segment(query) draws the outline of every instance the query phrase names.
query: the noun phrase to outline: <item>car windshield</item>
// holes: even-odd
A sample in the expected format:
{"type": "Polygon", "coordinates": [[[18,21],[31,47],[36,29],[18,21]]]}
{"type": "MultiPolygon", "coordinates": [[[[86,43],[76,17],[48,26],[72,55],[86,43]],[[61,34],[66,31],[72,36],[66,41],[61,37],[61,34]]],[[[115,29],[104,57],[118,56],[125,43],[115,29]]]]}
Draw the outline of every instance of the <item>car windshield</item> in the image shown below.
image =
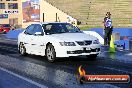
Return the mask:
{"type": "Polygon", "coordinates": [[[65,33],[80,33],[81,32],[80,29],[68,23],[51,23],[43,25],[44,29],[46,34],[52,34],[65,33]]]}

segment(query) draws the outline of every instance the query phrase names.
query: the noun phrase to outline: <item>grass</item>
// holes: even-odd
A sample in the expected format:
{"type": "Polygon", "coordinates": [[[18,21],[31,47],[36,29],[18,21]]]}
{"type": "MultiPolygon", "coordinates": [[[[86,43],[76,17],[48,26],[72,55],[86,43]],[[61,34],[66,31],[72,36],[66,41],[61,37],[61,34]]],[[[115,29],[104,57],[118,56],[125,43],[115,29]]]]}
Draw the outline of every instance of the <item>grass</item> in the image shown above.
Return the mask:
{"type": "Polygon", "coordinates": [[[87,30],[93,28],[103,28],[100,26],[88,25],[78,25],[78,27],[82,30],[87,30]]]}

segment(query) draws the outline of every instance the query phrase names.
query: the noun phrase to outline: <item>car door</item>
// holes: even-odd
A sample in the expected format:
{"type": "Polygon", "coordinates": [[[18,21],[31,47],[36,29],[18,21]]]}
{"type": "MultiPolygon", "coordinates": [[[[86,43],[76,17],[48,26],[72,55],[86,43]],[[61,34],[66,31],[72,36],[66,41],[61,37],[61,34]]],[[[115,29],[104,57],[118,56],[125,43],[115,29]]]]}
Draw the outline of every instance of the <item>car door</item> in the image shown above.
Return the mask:
{"type": "Polygon", "coordinates": [[[31,25],[27,27],[25,31],[23,36],[24,40],[23,42],[27,52],[32,54],[33,50],[32,45],[32,41],[34,26],[35,28],[34,24],[31,24],[31,25]]]}
{"type": "Polygon", "coordinates": [[[44,42],[44,33],[41,25],[37,24],[35,24],[35,27],[33,32],[32,43],[32,49],[34,50],[34,54],[39,55],[44,55],[45,54],[45,50],[46,44],[44,42]],[[38,33],[40,34],[37,34],[38,33]]]}

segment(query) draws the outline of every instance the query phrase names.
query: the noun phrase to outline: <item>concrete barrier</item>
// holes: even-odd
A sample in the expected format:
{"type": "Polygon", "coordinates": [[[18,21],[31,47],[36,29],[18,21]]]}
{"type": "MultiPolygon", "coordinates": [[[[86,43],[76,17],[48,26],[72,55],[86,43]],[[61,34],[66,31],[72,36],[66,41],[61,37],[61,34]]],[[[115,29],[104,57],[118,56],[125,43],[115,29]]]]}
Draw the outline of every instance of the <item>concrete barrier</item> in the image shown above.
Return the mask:
{"type": "Polygon", "coordinates": [[[17,39],[18,39],[18,37],[19,33],[23,32],[24,29],[20,28],[19,29],[11,30],[5,35],[6,38],[17,39]]]}

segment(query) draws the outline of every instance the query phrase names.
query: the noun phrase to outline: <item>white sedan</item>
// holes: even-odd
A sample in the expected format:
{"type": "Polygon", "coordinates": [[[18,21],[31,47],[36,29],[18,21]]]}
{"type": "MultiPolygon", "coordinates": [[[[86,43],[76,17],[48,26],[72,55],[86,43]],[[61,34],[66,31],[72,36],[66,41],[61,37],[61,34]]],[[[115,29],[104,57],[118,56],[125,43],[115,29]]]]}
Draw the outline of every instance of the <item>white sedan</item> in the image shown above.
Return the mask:
{"type": "Polygon", "coordinates": [[[79,56],[86,56],[89,58],[87,59],[96,58],[99,53],[100,53],[100,49],[101,45],[96,37],[89,35],[86,34],[82,32],[76,27],[68,23],[52,22],[54,23],[38,23],[29,25],[23,32],[19,34],[18,39],[18,48],[19,52],[21,55],[32,54],[44,56],[46,56],[49,62],[52,62],[56,60],[56,58],[61,57],[79,56]]]}

